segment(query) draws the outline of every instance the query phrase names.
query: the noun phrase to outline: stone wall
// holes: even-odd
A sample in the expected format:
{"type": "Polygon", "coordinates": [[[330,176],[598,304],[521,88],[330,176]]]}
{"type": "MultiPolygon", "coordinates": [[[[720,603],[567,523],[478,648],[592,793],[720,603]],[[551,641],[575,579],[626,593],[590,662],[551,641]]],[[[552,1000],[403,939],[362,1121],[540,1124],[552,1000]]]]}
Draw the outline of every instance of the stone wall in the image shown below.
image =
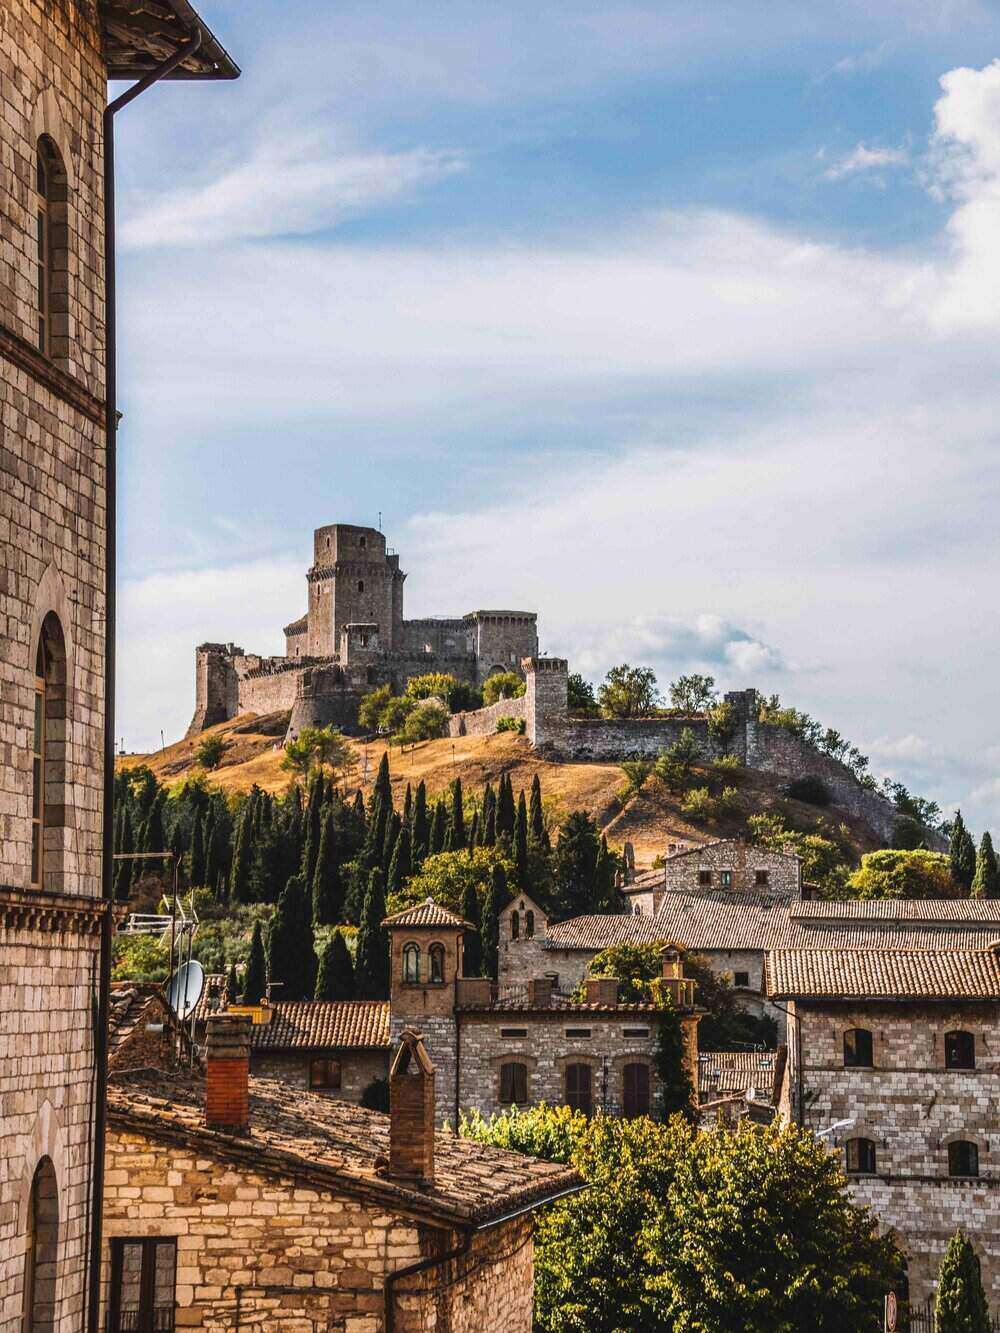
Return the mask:
{"type": "Polygon", "coordinates": [[[317,1088],[313,1090],[357,1104],[365,1090],[374,1078],[387,1078],[390,1051],[277,1051],[263,1050],[251,1053],[251,1072],[252,1076],[277,1079],[291,1086],[308,1089],[311,1060],[317,1057],[329,1057],[339,1060],[341,1065],[341,1086],[338,1090],[317,1088]]]}
{"type": "MultiPolygon", "coordinates": [[[[111,1238],[145,1236],[177,1238],[177,1327],[227,1333],[234,1327],[236,1285],[246,1288],[241,1301],[241,1333],[323,1333],[336,1328],[348,1333],[379,1333],[385,1327],[383,1287],[386,1275],[450,1246],[457,1237],[416,1224],[381,1204],[369,1204],[310,1183],[307,1188],[291,1177],[272,1176],[142,1136],[111,1121],[106,1169],[104,1293],[109,1289],[111,1238]]],[[[402,1333],[530,1333],[533,1269],[530,1221],[521,1218],[475,1237],[468,1257],[399,1283],[394,1328],[402,1333]]]]}
{"type": "Polygon", "coordinates": [[[504,717],[511,717],[521,720],[526,716],[525,695],[516,698],[502,699],[493,704],[480,709],[456,713],[449,718],[447,736],[454,737],[468,735],[486,735],[495,733],[498,720],[504,717]]]}
{"type": "Polygon", "coordinates": [[[704,847],[667,857],[664,869],[664,887],[667,892],[696,890],[702,887],[740,891],[757,891],[794,898],[801,896],[801,862],[798,857],[773,852],[741,840],[728,840],[708,843],[704,847]],[[711,879],[703,884],[702,874],[710,875],[711,879]],[[723,879],[724,874],[731,876],[728,883],[723,879]],[[759,881],[758,875],[765,875],[766,879],[759,881]]]}
{"type": "Polygon", "coordinates": [[[895,1228],[908,1258],[912,1297],[921,1302],[928,1295],[948,1239],[960,1224],[974,1242],[982,1262],[983,1280],[995,1314],[1000,1311],[1000,1239],[995,1222],[1000,1201],[1000,1169],[996,1141],[996,1107],[1000,1098],[1000,1056],[995,1037],[1000,1006],[993,1004],[843,1004],[826,1006],[797,1002],[793,1006],[801,1032],[790,1032],[787,1107],[795,1115],[800,1069],[803,1094],[802,1118],[806,1125],[819,1131],[842,1119],[854,1121],[828,1141],[842,1155],[848,1138],[870,1138],[876,1145],[876,1175],[851,1177],[851,1191],[858,1201],[873,1205],[883,1226],[895,1228]],[[944,1069],[944,1033],[958,1029],[974,1033],[977,1065],[973,1071],[944,1069]],[[979,1178],[966,1180],[948,1177],[947,1143],[956,1138],[973,1140],[979,1147],[979,1178]],[[855,1026],[873,1031],[873,1069],[843,1068],[843,1033],[855,1026]]]}

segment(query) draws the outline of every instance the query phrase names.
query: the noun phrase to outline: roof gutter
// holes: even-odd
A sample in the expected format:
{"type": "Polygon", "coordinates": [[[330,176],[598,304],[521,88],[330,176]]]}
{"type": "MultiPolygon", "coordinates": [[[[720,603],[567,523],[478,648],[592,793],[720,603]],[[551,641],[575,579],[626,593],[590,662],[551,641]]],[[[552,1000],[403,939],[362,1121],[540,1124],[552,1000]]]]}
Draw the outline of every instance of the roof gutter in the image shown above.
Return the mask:
{"type": "Polygon", "coordinates": [[[116,460],[117,402],[116,364],[115,207],[114,116],[201,47],[202,32],[199,26],[188,41],[166,60],[107,105],[103,114],[104,200],[105,334],[105,613],[103,802],[102,821],[102,896],[106,905],[101,925],[99,973],[94,1040],[95,1084],[95,1106],[87,1240],[89,1253],[88,1333],[98,1333],[101,1289],[103,1198],[103,1164],[106,1141],[107,1113],[106,1107],[109,1000],[112,941],[112,911],[114,871],[114,820],[116,641],[116,529],[117,513],[116,460]]]}

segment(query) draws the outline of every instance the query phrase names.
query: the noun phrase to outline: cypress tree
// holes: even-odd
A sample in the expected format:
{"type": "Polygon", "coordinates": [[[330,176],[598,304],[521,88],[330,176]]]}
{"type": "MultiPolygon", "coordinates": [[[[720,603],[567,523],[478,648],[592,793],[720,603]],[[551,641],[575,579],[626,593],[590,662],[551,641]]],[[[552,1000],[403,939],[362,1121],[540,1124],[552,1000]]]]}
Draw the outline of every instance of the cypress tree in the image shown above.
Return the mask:
{"type": "Polygon", "coordinates": [[[363,829],[365,824],[365,806],[362,792],[359,788],[355,794],[352,809],[354,817],[357,822],[359,829],[363,829]]]}
{"type": "Polygon", "coordinates": [[[172,883],[174,866],[178,867],[178,883],[183,885],[183,875],[186,861],[185,852],[185,842],[183,830],[178,819],[171,830],[169,849],[173,859],[169,866],[157,867],[155,861],[153,864],[154,868],[168,871],[172,883]]]}
{"type": "Polygon", "coordinates": [[[471,923],[473,929],[464,931],[463,975],[469,977],[481,976],[482,963],[481,912],[478,894],[474,885],[468,882],[463,893],[462,912],[464,919],[471,923]]]}
{"type": "Polygon", "coordinates": [[[463,795],[461,779],[457,777],[452,784],[450,825],[451,835],[451,850],[462,850],[466,845],[466,835],[464,817],[463,795]]]}
{"type": "Polygon", "coordinates": [[[472,820],[470,826],[468,844],[469,846],[470,856],[473,849],[480,845],[480,813],[478,809],[474,810],[472,820]]]}
{"type": "Polygon", "coordinates": [[[191,844],[188,856],[188,875],[189,883],[193,886],[203,885],[207,882],[205,878],[204,849],[204,825],[201,813],[196,813],[193,822],[191,844]]]}
{"type": "Polygon", "coordinates": [[[567,819],[560,829],[554,856],[553,917],[560,920],[600,910],[596,874],[600,843],[595,824],[584,811],[574,811],[567,819]]]}
{"type": "Polygon", "coordinates": [[[412,874],[411,845],[410,827],[404,823],[401,827],[395,845],[389,868],[387,883],[387,893],[392,894],[399,894],[412,874]]]}
{"type": "Polygon", "coordinates": [[[355,970],[356,990],[359,999],[386,999],[389,991],[389,944],[387,931],[380,925],[386,916],[384,881],[381,870],[377,868],[371,871],[362,909],[358,931],[355,970]]]}
{"type": "Polygon", "coordinates": [[[322,810],[325,787],[322,775],[318,773],[310,783],[308,800],[304,816],[303,842],[301,870],[308,884],[313,883],[323,825],[322,810]]]}
{"type": "Polygon", "coordinates": [[[236,966],[235,962],[230,964],[227,976],[226,987],[226,992],[228,1003],[235,1003],[235,998],[238,993],[238,980],[236,966]]]}
{"type": "Polygon", "coordinates": [[[496,795],[489,783],[484,794],[483,814],[482,846],[495,847],[497,831],[496,824],[497,804],[496,795]]]}
{"type": "Polygon", "coordinates": [[[322,827],[312,886],[312,912],[314,923],[323,925],[334,924],[341,920],[343,903],[343,888],[337,856],[335,824],[332,811],[327,808],[322,827]]]}
{"type": "Polygon", "coordinates": [[[391,783],[388,752],[384,750],[373,788],[372,801],[373,806],[377,797],[381,797],[384,804],[391,808],[393,804],[392,800],[391,783]]]}
{"type": "Polygon", "coordinates": [[[448,823],[447,814],[443,802],[439,801],[435,806],[431,826],[428,852],[436,855],[445,849],[446,837],[448,830],[448,823]]]}
{"type": "Polygon", "coordinates": [[[166,851],[166,841],[163,823],[163,816],[166,792],[162,791],[157,794],[152,804],[144,829],[142,846],[141,851],[149,853],[166,851]]]}
{"type": "Polygon", "coordinates": [[[491,881],[483,904],[481,926],[482,974],[496,981],[498,968],[500,921],[500,913],[506,905],[508,897],[506,875],[502,864],[498,863],[493,866],[491,881]]]}
{"type": "Polygon", "coordinates": [[[413,807],[411,845],[412,858],[416,864],[422,861],[428,852],[430,844],[430,826],[428,818],[426,790],[425,782],[421,781],[418,785],[413,807]]]}
{"type": "Polygon", "coordinates": [[[606,836],[602,834],[595,864],[594,881],[594,912],[613,912],[615,905],[615,866],[614,859],[608,848],[606,836]]]}
{"type": "Polygon", "coordinates": [[[336,1000],[352,1000],[355,996],[355,981],[353,964],[345,942],[340,930],[335,930],[330,937],[322,953],[317,977],[315,999],[331,1001],[336,1000]]]}
{"type": "Polygon", "coordinates": [[[976,860],[976,867],[971,889],[971,896],[979,898],[994,899],[1000,896],[1000,872],[989,832],[983,832],[976,860]]]}
{"type": "Polygon", "coordinates": [[[529,807],[529,837],[533,842],[547,851],[551,850],[549,836],[545,826],[539,775],[535,773],[532,780],[529,807]]]}
{"type": "Polygon", "coordinates": [[[514,833],[516,813],[511,781],[508,775],[502,775],[500,782],[500,788],[497,801],[496,832],[497,839],[504,836],[512,838],[514,833]]]}
{"type": "Polygon", "coordinates": [[[519,796],[514,835],[514,858],[517,882],[520,887],[525,888],[527,884],[528,860],[528,815],[526,799],[522,788],[519,796]]]}
{"type": "Polygon", "coordinates": [[[412,824],[413,812],[413,799],[411,787],[408,782],[405,791],[402,815],[402,825],[408,827],[412,824]]]}
{"type": "Polygon", "coordinates": [[[249,803],[245,807],[238,824],[233,854],[229,888],[229,899],[235,903],[245,903],[250,901],[250,872],[253,849],[253,809],[249,803]]]}
{"type": "Polygon", "coordinates": [[[935,1306],[935,1333],[990,1333],[991,1323],[982,1282],[979,1260],[971,1243],[959,1229],[950,1240],[940,1266],[935,1306]]]}
{"type": "Polygon", "coordinates": [[[210,803],[207,807],[202,818],[202,882],[215,892],[217,888],[217,873],[213,873],[215,866],[215,853],[214,849],[215,833],[215,812],[214,805],[210,803]]]}
{"type": "Polygon", "coordinates": [[[387,874],[392,857],[402,824],[400,815],[394,811],[387,823],[381,861],[382,868],[387,874]]]}
{"type": "Polygon", "coordinates": [[[246,1005],[256,1005],[265,997],[267,985],[267,969],[261,924],[258,920],[254,925],[249,955],[243,984],[242,1003],[246,1005]]]}
{"type": "Polygon", "coordinates": [[[317,965],[313,936],[310,899],[302,876],[293,876],[289,880],[279,899],[270,926],[267,946],[269,983],[276,988],[280,985],[277,997],[282,1000],[298,1000],[311,998],[315,992],[317,965]]]}
{"type": "MultiPolygon", "coordinates": [[[[114,896],[116,900],[123,901],[127,900],[132,879],[133,869],[133,862],[129,859],[123,859],[116,864],[114,884],[114,896]]],[[[122,817],[120,841],[120,852],[126,856],[134,850],[133,841],[133,830],[131,813],[127,806],[122,809],[122,817]]]]}
{"type": "Polygon", "coordinates": [[[976,869],[976,857],[975,848],[959,810],[956,814],[951,833],[949,854],[951,874],[956,883],[968,892],[971,888],[976,869]]]}

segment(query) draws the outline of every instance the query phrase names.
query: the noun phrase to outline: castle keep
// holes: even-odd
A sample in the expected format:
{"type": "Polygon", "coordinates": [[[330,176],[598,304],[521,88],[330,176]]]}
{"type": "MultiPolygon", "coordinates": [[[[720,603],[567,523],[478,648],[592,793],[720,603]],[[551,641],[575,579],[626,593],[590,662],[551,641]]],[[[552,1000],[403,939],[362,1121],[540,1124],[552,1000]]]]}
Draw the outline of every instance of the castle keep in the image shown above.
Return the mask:
{"type": "Polygon", "coordinates": [[[235,644],[205,643],[196,649],[196,705],[189,736],[246,711],[260,714],[291,709],[291,735],[303,726],[335,723],[346,731],[356,730],[357,705],[363,693],[374,685],[389,684],[401,689],[409,677],[433,671],[444,671],[475,685],[495,671],[519,670],[522,658],[538,655],[537,616],[532,611],[476,610],[461,616],[405,620],[403,616],[403,587],[406,575],[400,568],[398,554],[386,546],[385,535],[373,528],[335,523],[314,530],[313,564],[307,574],[308,612],[285,627],[285,655],[268,657],[247,653],[235,644]]]}

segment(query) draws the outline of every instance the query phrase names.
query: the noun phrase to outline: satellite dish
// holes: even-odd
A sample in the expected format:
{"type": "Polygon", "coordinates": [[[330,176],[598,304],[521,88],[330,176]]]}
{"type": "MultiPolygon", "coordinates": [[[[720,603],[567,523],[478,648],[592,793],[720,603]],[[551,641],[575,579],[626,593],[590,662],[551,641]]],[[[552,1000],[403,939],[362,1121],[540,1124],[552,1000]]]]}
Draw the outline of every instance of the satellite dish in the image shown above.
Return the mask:
{"type": "Polygon", "coordinates": [[[192,960],[178,968],[170,979],[167,990],[168,1004],[180,1021],[187,1019],[193,1011],[204,991],[205,975],[202,965],[196,960],[192,960]]]}

